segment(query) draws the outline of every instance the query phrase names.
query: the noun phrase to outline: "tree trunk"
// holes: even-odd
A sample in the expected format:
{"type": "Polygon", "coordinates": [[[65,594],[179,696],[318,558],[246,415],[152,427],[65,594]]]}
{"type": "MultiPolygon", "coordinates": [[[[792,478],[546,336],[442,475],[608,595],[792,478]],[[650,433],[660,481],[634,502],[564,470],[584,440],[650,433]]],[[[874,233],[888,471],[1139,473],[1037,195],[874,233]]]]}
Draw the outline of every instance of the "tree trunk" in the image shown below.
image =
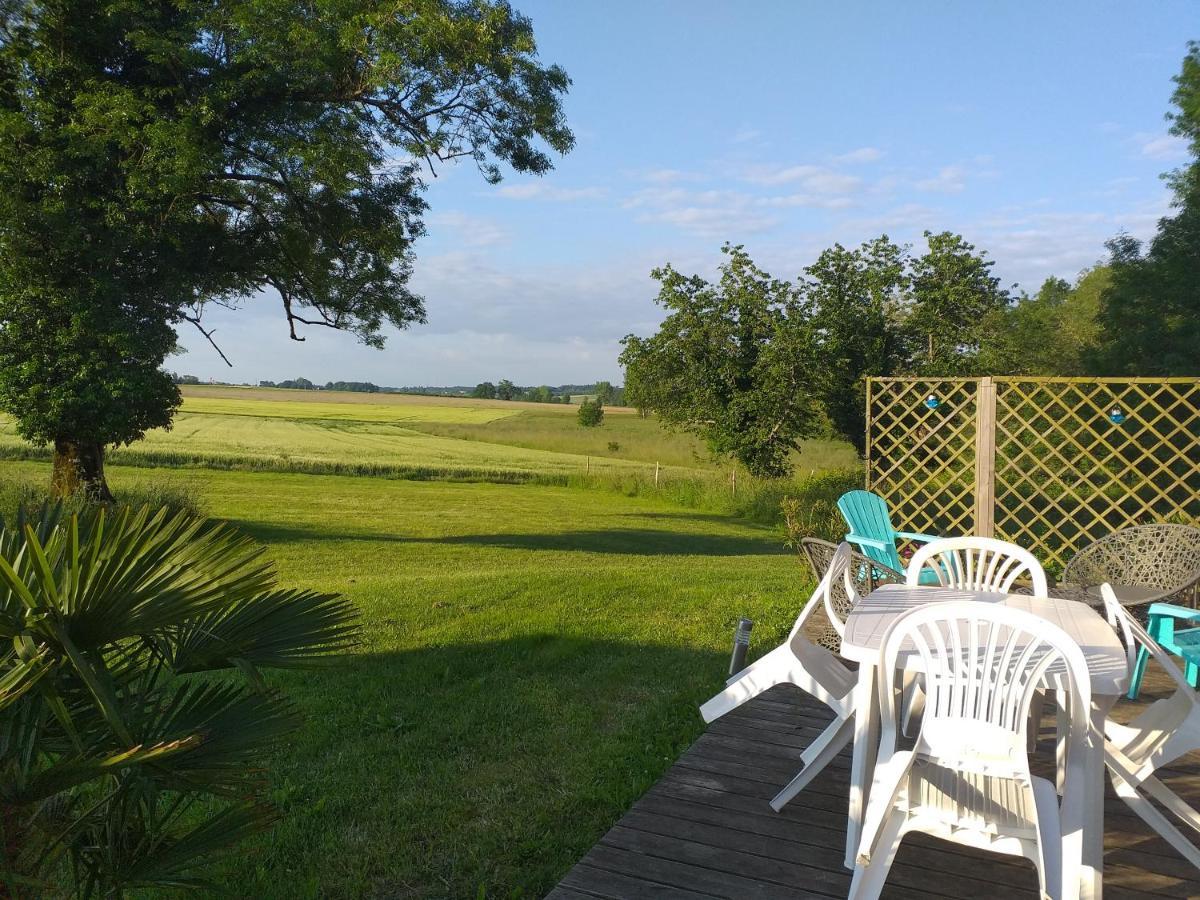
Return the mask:
{"type": "Polygon", "coordinates": [[[113,502],[114,498],[107,485],[104,473],[104,447],[100,443],[75,441],[60,438],[55,440],[53,458],[52,493],[57,498],[65,498],[82,490],[89,499],[106,503],[113,502]]]}

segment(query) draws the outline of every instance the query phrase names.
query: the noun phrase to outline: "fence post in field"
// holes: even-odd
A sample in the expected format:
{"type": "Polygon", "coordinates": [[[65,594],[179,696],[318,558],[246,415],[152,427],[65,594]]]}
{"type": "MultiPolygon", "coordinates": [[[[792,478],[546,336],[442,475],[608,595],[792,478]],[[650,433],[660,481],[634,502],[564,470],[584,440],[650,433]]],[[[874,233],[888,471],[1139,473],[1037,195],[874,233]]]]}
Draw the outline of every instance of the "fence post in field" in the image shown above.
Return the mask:
{"type": "Polygon", "coordinates": [[[654,476],[654,484],[657,490],[659,486],[659,476],[660,464],[656,461],[654,476]]]}
{"type": "Polygon", "coordinates": [[[731,492],[733,496],[736,496],[737,483],[736,474],[736,468],[731,470],[731,492]]]}
{"type": "Polygon", "coordinates": [[[586,474],[590,476],[590,455],[586,457],[586,474]]]}
{"type": "Polygon", "coordinates": [[[974,527],[975,535],[981,537],[994,537],[996,429],[996,387],[992,377],[986,376],[980,379],[977,389],[976,414],[974,527]]]}

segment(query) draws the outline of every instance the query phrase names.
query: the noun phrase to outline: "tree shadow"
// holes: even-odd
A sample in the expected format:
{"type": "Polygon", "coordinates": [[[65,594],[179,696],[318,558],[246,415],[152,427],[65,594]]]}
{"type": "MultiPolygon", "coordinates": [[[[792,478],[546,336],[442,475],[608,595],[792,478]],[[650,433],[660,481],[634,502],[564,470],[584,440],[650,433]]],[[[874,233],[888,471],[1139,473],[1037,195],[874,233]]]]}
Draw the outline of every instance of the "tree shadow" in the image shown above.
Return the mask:
{"type": "Polygon", "coordinates": [[[669,530],[624,528],[578,530],[555,533],[500,533],[453,535],[430,537],[367,531],[361,532],[340,531],[318,526],[258,522],[230,518],[229,523],[265,544],[281,544],[302,541],[350,541],[417,544],[468,545],[530,551],[595,553],[642,556],[671,556],[688,555],[711,556],[784,555],[789,552],[775,536],[743,536],[705,532],[678,532],[669,530]]]}
{"type": "Polygon", "coordinates": [[[657,556],[662,555],[732,556],[755,555],[781,555],[788,552],[778,540],[711,533],[685,533],[651,529],[613,528],[542,534],[506,534],[460,535],[434,539],[438,543],[467,544],[525,550],[561,552],[578,552],[657,556]]]}
{"type": "MultiPolygon", "coordinates": [[[[320,895],[353,893],[353,870],[372,872],[373,896],[475,896],[484,884],[487,896],[542,896],[676,759],[704,729],[696,706],[723,686],[726,654],[697,648],[533,632],[507,639],[358,654],[328,668],[272,674],[303,714],[305,726],[270,762],[273,793],[283,815],[278,837],[267,840],[268,854],[247,853],[244,863],[232,859],[218,881],[270,900],[289,896],[287,885],[311,883],[320,895]]],[[[376,618],[367,628],[385,636],[395,624],[376,618]]]]}

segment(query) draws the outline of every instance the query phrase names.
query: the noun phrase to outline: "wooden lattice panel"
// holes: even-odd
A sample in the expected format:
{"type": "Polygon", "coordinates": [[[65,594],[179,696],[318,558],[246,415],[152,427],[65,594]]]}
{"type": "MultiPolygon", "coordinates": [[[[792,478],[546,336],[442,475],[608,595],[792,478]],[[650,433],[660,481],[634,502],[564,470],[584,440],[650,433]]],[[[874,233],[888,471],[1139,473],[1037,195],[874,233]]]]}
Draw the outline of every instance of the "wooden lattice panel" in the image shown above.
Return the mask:
{"type": "Polygon", "coordinates": [[[947,535],[974,534],[974,504],[977,383],[971,379],[871,379],[868,395],[867,486],[889,503],[894,524],[900,530],[947,535]],[[931,396],[937,401],[934,409],[926,403],[931,396]]]}
{"type": "Polygon", "coordinates": [[[1200,516],[1200,380],[1153,381],[1140,379],[1034,379],[996,378],[996,406],[994,510],[995,535],[1031,549],[1048,568],[1059,571],[1078,549],[1119,529],[1143,523],[1200,516]],[[1125,416],[1120,424],[1111,419],[1114,409],[1125,416]]]}

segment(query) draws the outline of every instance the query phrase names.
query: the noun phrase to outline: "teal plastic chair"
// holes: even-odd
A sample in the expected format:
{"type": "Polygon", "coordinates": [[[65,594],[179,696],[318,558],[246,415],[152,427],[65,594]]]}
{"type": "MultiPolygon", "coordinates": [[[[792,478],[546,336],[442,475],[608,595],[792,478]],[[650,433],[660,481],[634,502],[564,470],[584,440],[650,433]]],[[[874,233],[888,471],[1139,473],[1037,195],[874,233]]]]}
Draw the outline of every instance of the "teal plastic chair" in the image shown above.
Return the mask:
{"type": "MultiPolygon", "coordinates": [[[[939,538],[935,535],[897,531],[892,524],[886,502],[876,494],[863,490],[854,490],[843,494],[836,503],[849,528],[844,540],[858,545],[864,555],[886,567],[903,572],[906,568],[899,555],[897,548],[897,539],[913,540],[927,543],[939,538]]],[[[920,575],[920,584],[938,585],[937,574],[930,568],[920,575]]]]}
{"type": "MultiPolygon", "coordinates": [[[[1185,675],[1189,684],[1195,689],[1200,679],[1200,667],[1196,666],[1200,655],[1197,647],[1200,629],[1200,610],[1188,608],[1166,603],[1151,603],[1148,612],[1147,632],[1158,644],[1171,654],[1181,657],[1185,663],[1185,675]]],[[[1146,647],[1140,647],[1128,690],[1128,699],[1137,699],[1150,653],[1146,647]]]]}

